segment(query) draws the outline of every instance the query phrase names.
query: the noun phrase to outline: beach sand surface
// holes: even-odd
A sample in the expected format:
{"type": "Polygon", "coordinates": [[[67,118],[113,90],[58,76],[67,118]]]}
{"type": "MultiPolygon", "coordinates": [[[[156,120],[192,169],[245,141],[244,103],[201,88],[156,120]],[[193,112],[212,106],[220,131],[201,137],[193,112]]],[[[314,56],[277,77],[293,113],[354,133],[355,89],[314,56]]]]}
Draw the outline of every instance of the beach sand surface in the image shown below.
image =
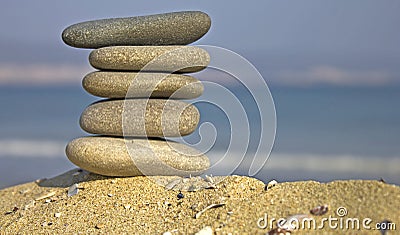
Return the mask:
{"type": "Polygon", "coordinates": [[[382,234],[374,228],[376,223],[387,220],[395,224],[396,230],[386,234],[396,234],[400,228],[400,187],[377,181],[353,180],[322,183],[312,181],[282,182],[266,190],[266,184],[254,178],[240,176],[214,177],[211,184],[209,179],[206,184],[214,186],[196,191],[174,190],[180,188],[178,183],[189,184],[193,181],[170,177],[134,177],[122,178],[104,177],[76,169],[53,178],[24,184],[0,190],[0,234],[28,233],[57,234],[63,233],[74,234],[118,234],[122,233],[133,234],[162,234],[166,232],[173,234],[194,234],[209,226],[214,234],[265,234],[271,230],[271,223],[275,229],[277,224],[271,219],[288,218],[294,215],[304,215],[315,220],[318,227],[324,218],[337,218],[338,229],[332,228],[326,221],[324,228],[294,230],[291,234],[382,234]],[[309,210],[321,205],[328,205],[328,211],[322,215],[311,215],[309,210]],[[345,223],[348,218],[360,220],[360,229],[346,228],[345,223]],[[68,188],[77,183],[78,193],[68,197],[68,188]],[[371,230],[363,228],[362,220],[370,218],[371,230]],[[345,208],[346,215],[338,216],[338,208],[345,208]],[[344,227],[340,230],[340,219],[342,219],[344,227]],[[169,189],[155,182],[163,182],[169,189]],[[204,209],[213,204],[218,206],[204,209]]]}

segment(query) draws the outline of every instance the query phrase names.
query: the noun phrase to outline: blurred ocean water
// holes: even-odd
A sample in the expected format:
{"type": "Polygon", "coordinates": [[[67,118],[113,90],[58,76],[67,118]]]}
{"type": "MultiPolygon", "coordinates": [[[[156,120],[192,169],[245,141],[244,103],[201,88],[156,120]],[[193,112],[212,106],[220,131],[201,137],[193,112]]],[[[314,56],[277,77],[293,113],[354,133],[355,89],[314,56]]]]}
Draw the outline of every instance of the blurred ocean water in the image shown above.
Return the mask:
{"type": "MultiPolygon", "coordinates": [[[[277,115],[277,132],[275,145],[267,164],[255,177],[265,181],[275,179],[279,181],[306,180],[311,179],[323,181],[329,181],[337,179],[384,179],[388,182],[400,184],[400,87],[370,88],[346,88],[324,87],[304,88],[270,87],[275,103],[277,115]]],[[[98,98],[86,94],[80,86],[52,87],[20,87],[2,86],[0,92],[0,188],[41,178],[54,176],[74,167],[65,156],[64,149],[69,140],[86,134],[80,130],[78,123],[79,117],[84,108],[98,98]]],[[[223,112],[205,104],[198,104],[202,117],[201,122],[212,122],[215,126],[219,138],[209,154],[212,162],[222,156],[229,142],[230,131],[228,119],[223,112]]],[[[250,129],[256,133],[250,140],[253,148],[258,139],[257,132],[260,126],[260,120],[256,110],[245,91],[233,89],[249,113],[250,129]]],[[[248,161],[245,161],[234,173],[247,175],[248,161]]],[[[241,156],[235,151],[228,155],[233,165],[239,162],[241,156]]],[[[190,143],[200,139],[197,131],[187,138],[190,143]]],[[[217,167],[212,174],[217,175],[219,171],[217,167]]],[[[248,158],[252,153],[253,149],[248,152],[248,158]]]]}

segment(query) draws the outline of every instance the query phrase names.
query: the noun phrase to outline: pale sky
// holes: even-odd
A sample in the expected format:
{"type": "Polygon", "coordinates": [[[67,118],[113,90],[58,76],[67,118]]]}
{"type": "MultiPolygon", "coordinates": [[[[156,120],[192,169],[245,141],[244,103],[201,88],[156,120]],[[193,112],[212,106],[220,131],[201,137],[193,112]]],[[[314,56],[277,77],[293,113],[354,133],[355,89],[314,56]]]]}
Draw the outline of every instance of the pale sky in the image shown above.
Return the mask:
{"type": "Polygon", "coordinates": [[[237,52],[251,61],[261,72],[266,80],[286,85],[304,85],[321,84],[363,86],[400,84],[400,32],[399,28],[400,18],[400,0],[337,0],[333,1],[307,0],[291,1],[287,0],[263,1],[213,1],[209,0],[199,1],[176,0],[166,1],[143,0],[105,1],[101,0],[85,1],[70,0],[66,1],[42,0],[4,0],[0,9],[0,85],[30,81],[39,84],[79,81],[86,71],[90,71],[87,61],[88,50],[70,48],[61,41],[61,33],[64,28],[71,24],[83,21],[103,18],[133,16],[185,10],[200,10],[209,14],[212,19],[212,27],[206,36],[195,43],[220,46],[237,52]]]}

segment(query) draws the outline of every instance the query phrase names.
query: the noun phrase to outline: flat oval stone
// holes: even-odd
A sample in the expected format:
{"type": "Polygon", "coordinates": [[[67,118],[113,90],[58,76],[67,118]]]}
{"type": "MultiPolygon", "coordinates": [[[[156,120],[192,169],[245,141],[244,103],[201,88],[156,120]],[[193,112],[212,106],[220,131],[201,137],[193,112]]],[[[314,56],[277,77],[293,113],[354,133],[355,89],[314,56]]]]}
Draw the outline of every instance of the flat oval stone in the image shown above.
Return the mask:
{"type": "Polygon", "coordinates": [[[155,98],[166,98],[171,97],[175,99],[191,99],[199,97],[203,92],[204,88],[200,81],[193,77],[179,74],[153,73],[118,72],[97,71],[90,73],[84,77],[82,84],[85,90],[91,94],[99,97],[116,98],[146,98],[150,97],[155,98]]]}
{"type": "Polygon", "coordinates": [[[125,100],[108,100],[94,103],[87,107],[82,114],[80,120],[80,127],[88,133],[115,136],[168,137],[177,137],[187,135],[191,133],[196,129],[199,122],[200,114],[196,107],[187,103],[175,100],[155,99],[129,99],[125,100]]]}
{"type": "Polygon", "coordinates": [[[94,68],[102,70],[133,71],[140,71],[173,72],[197,72],[207,67],[210,61],[210,56],[206,51],[200,48],[192,46],[116,46],[112,47],[106,47],[97,49],[92,51],[89,56],[89,62],[94,68]]]}
{"type": "Polygon", "coordinates": [[[184,45],[189,44],[197,40],[207,33],[211,25],[211,19],[207,14],[199,11],[185,11],[183,12],[177,12],[153,15],[123,18],[104,19],[84,22],[72,25],[65,29],[62,34],[62,38],[65,43],[73,47],[84,48],[97,48],[110,46],[127,45],[135,45],[139,46],[148,45],[184,45]]]}
{"type": "Polygon", "coordinates": [[[115,137],[83,137],[71,141],[66,148],[66,154],[70,161],[81,168],[88,171],[102,175],[111,176],[128,176],[151,175],[176,175],[185,176],[201,174],[210,167],[209,159],[198,151],[188,146],[178,143],[164,140],[142,139],[127,139],[115,137]]]}

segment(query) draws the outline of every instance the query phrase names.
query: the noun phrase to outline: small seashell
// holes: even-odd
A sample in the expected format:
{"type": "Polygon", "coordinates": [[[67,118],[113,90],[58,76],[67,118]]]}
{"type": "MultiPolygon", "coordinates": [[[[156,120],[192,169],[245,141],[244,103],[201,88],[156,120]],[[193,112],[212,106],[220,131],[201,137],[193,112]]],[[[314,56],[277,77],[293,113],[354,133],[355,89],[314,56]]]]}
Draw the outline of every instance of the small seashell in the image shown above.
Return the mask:
{"type": "Polygon", "coordinates": [[[46,198],[45,203],[50,203],[51,201],[51,199],[47,199],[46,198]]]}
{"type": "Polygon", "coordinates": [[[169,202],[167,201],[166,201],[164,201],[164,205],[169,206],[173,205],[169,202]]]}
{"type": "Polygon", "coordinates": [[[78,184],[73,184],[73,185],[69,187],[67,195],[68,195],[68,197],[74,196],[74,195],[78,194],[79,190],[78,189],[78,184]]]}
{"type": "Polygon", "coordinates": [[[266,184],[264,190],[266,191],[271,188],[277,185],[279,183],[275,180],[272,180],[266,184]]]}
{"type": "Polygon", "coordinates": [[[61,217],[61,213],[58,212],[53,215],[57,218],[60,218],[61,217]]]}
{"type": "Polygon", "coordinates": [[[271,230],[266,234],[269,235],[290,235],[291,233],[291,231],[281,228],[276,228],[271,230]]]}
{"type": "Polygon", "coordinates": [[[190,208],[193,210],[197,210],[198,206],[197,204],[193,204],[193,206],[192,204],[190,208]]]}
{"type": "Polygon", "coordinates": [[[205,175],[205,181],[210,183],[213,184],[214,184],[214,178],[213,180],[212,176],[205,175]]]}
{"type": "Polygon", "coordinates": [[[105,224],[103,223],[99,223],[94,227],[97,229],[101,229],[105,227],[105,224]]]}
{"type": "Polygon", "coordinates": [[[194,234],[197,235],[212,235],[213,233],[213,231],[211,227],[209,226],[207,226],[205,227],[196,233],[194,234]]]}
{"type": "Polygon", "coordinates": [[[310,213],[313,215],[319,216],[325,214],[328,210],[328,205],[320,205],[322,206],[318,206],[310,210],[310,213]]]}
{"type": "Polygon", "coordinates": [[[125,210],[126,209],[130,209],[131,207],[131,205],[127,204],[128,205],[124,205],[125,210]]]}
{"type": "Polygon", "coordinates": [[[106,195],[109,197],[113,197],[113,194],[110,193],[106,195]]]}
{"type": "Polygon", "coordinates": [[[171,235],[173,234],[169,231],[165,232],[164,231],[163,235],[171,235]]]}
{"type": "Polygon", "coordinates": [[[27,210],[31,208],[35,205],[35,201],[33,200],[31,201],[27,204],[24,206],[24,210],[27,210]]]}

